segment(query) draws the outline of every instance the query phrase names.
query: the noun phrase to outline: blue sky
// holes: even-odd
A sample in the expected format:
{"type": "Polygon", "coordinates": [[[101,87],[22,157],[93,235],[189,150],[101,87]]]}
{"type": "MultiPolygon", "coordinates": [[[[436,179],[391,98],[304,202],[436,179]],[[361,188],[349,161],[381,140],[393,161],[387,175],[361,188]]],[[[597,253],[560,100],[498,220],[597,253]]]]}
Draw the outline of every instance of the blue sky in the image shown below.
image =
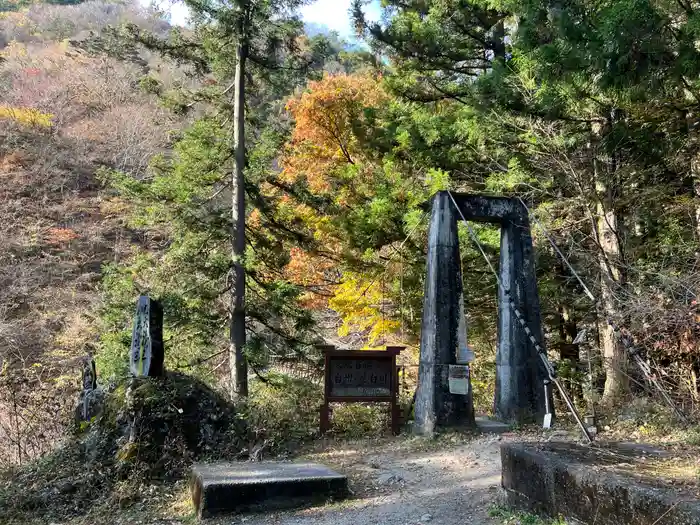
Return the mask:
{"type": "MultiPolygon", "coordinates": [[[[305,6],[300,10],[302,18],[306,22],[323,25],[337,32],[343,37],[350,37],[354,33],[350,22],[349,11],[352,0],[318,0],[305,6]]],[[[169,0],[155,0],[159,5],[170,12],[172,24],[184,25],[187,18],[187,9],[182,3],[169,0]]],[[[379,20],[379,0],[373,0],[365,9],[368,20],[379,20]]],[[[140,0],[144,4],[149,4],[151,0],[140,0]]]]}
{"type": "MultiPolygon", "coordinates": [[[[321,24],[326,26],[331,30],[337,31],[342,37],[348,37],[353,34],[353,30],[350,20],[349,11],[352,0],[317,0],[311,4],[303,7],[300,11],[302,17],[305,22],[321,24]]],[[[373,0],[370,5],[365,7],[365,12],[368,19],[373,20],[378,20],[380,13],[378,0],[373,0]]]]}

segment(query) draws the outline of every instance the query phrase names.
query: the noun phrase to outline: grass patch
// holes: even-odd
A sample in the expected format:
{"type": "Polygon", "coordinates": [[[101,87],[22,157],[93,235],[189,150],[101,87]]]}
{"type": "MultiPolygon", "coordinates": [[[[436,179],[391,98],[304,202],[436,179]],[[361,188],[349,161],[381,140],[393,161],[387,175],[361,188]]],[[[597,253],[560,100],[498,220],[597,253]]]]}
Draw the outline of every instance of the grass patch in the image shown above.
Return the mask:
{"type": "Polygon", "coordinates": [[[543,517],[530,513],[512,510],[499,505],[494,505],[489,510],[489,516],[499,520],[502,525],[571,525],[575,522],[569,521],[562,517],[554,519],[543,517]]]}

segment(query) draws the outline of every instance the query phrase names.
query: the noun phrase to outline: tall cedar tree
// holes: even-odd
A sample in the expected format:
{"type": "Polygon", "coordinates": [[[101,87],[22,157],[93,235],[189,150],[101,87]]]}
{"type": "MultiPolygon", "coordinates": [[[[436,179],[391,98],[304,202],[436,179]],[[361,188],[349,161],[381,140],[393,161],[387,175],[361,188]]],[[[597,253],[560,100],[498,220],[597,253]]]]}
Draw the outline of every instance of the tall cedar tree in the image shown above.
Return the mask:
{"type": "MultiPolygon", "coordinates": [[[[278,109],[277,100],[287,95],[305,78],[306,73],[321,68],[329,47],[327,41],[321,37],[311,40],[304,37],[303,26],[294,13],[301,2],[268,0],[264,1],[202,2],[186,0],[192,16],[193,31],[177,30],[165,41],[132,25],[114,32],[123,49],[129,49],[129,42],[136,42],[175,61],[204,80],[203,88],[162,94],[165,103],[180,113],[199,107],[209,114],[200,120],[188,135],[191,146],[185,141],[179,151],[180,159],[191,157],[199,170],[207,166],[199,180],[187,176],[184,181],[195,194],[172,194],[176,180],[155,181],[150,186],[113,176],[113,183],[125,191],[153,203],[155,187],[188,205],[197,204],[200,211],[187,210],[189,217],[181,218],[188,229],[192,228],[193,214],[209,225],[199,225],[202,248],[215,236],[211,229],[226,224],[225,218],[212,213],[212,204],[230,192],[230,271],[226,287],[230,294],[229,321],[229,356],[231,393],[232,397],[246,397],[248,392],[248,373],[246,332],[252,323],[246,303],[246,273],[253,265],[246,235],[255,235],[262,246],[253,246],[256,254],[272,241],[268,234],[252,231],[246,227],[246,216],[251,210],[246,198],[249,193],[255,206],[271,218],[274,204],[262,202],[258,188],[260,181],[246,181],[245,171],[249,166],[250,151],[246,147],[246,136],[260,138],[267,121],[278,109]],[[223,151],[221,144],[228,142],[222,133],[231,128],[229,152],[223,151]],[[228,178],[219,177],[221,172],[231,161],[234,165],[228,178]],[[208,183],[214,195],[204,200],[200,193],[208,183]],[[203,146],[211,151],[196,151],[203,146]]],[[[282,236],[299,236],[292,228],[272,219],[266,225],[274,224],[282,236]]],[[[273,330],[268,313],[259,308],[254,320],[273,330]]],[[[271,290],[260,275],[251,275],[257,284],[271,294],[291,293],[271,290]]],[[[158,81],[146,76],[143,86],[159,94],[158,81]]],[[[273,160],[263,152],[256,158],[268,160],[265,174],[269,175],[273,160]]],[[[268,143],[260,139],[257,146],[263,150],[268,143]]],[[[153,169],[164,168],[164,162],[156,162],[153,169]]],[[[97,47],[105,48],[106,39],[102,38],[97,47]]]]}

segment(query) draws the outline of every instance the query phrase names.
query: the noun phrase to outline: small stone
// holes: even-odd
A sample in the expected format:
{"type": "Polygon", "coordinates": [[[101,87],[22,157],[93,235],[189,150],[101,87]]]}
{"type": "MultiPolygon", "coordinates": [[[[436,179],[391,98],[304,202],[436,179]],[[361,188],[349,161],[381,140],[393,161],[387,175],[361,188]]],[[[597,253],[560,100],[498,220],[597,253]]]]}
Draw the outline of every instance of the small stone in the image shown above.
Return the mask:
{"type": "Polygon", "coordinates": [[[60,484],[56,487],[58,493],[63,494],[68,494],[74,492],[75,492],[76,488],[75,484],[69,481],[67,481],[60,484]]]}
{"type": "Polygon", "coordinates": [[[420,520],[422,523],[426,523],[431,521],[432,519],[432,515],[428,514],[422,515],[420,520]]]}
{"type": "Polygon", "coordinates": [[[378,482],[383,485],[388,485],[403,482],[404,478],[400,475],[395,473],[386,473],[378,477],[378,482]]]}

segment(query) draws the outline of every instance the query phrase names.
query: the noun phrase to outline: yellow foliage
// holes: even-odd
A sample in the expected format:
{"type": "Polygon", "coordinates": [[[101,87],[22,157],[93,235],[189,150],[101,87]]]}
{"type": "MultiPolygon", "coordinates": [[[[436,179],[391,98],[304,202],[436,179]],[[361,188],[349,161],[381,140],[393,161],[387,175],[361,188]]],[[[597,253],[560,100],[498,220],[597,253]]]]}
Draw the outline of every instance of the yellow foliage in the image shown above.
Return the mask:
{"type": "Polygon", "coordinates": [[[0,118],[3,118],[12,120],[19,124],[35,127],[41,127],[45,128],[52,127],[54,115],[42,112],[33,108],[15,108],[7,106],[0,106],[0,118]]]}
{"type": "MultiPolygon", "coordinates": [[[[318,82],[309,82],[307,90],[289,101],[286,107],[295,122],[290,141],[286,145],[282,159],[282,179],[288,182],[305,181],[312,194],[323,196],[343,207],[363,206],[371,196],[375,195],[377,178],[386,180],[387,175],[380,160],[367,155],[367,145],[372,139],[371,130],[375,128],[384,107],[390,103],[390,96],[384,89],[380,78],[371,74],[336,74],[326,76],[318,82]]],[[[399,329],[400,322],[384,317],[381,305],[383,301],[381,285],[341,269],[317,256],[298,250],[292,252],[289,265],[285,269],[287,278],[312,292],[323,292],[323,296],[332,295],[327,305],[337,312],[344,321],[338,331],[341,337],[357,331],[366,334],[370,348],[399,329]],[[333,270],[338,276],[325,286],[318,286],[333,270]],[[338,277],[342,277],[342,284],[335,285],[338,277]]],[[[313,235],[314,239],[330,253],[340,255],[344,244],[332,219],[322,211],[283,197],[278,212],[283,220],[299,220],[313,235]]],[[[307,303],[313,306],[321,306],[325,298],[321,297],[307,303]]]]}
{"type": "Polygon", "coordinates": [[[329,301],[329,306],[341,315],[343,322],[337,333],[341,336],[345,336],[355,331],[363,332],[369,331],[368,335],[369,347],[375,344],[378,340],[395,332],[400,328],[400,321],[385,318],[381,309],[381,305],[384,298],[382,292],[381,283],[366,280],[354,274],[346,273],[344,277],[344,282],[337,287],[334,295],[329,301]]]}
{"type": "Polygon", "coordinates": [[[27,46],[14,40],[13,40],[0,52],[0,56],[9,59],[15,58],[16,59],[24,58],[28,56],[27,46]]]}
{"type": "Polygon", "coordinates": [[[295,284],[305,287],[308,291],[303,295],[301,303],[305,306],[311,308],[321,308],[326,306],[327,298],[332,292],[333,284],[337,278],[337,271],[335,262],[328,258],[304,251],[300,248],[296,247],[290,250],[290,260],[284,269],[284,276],[295,284]]]}

